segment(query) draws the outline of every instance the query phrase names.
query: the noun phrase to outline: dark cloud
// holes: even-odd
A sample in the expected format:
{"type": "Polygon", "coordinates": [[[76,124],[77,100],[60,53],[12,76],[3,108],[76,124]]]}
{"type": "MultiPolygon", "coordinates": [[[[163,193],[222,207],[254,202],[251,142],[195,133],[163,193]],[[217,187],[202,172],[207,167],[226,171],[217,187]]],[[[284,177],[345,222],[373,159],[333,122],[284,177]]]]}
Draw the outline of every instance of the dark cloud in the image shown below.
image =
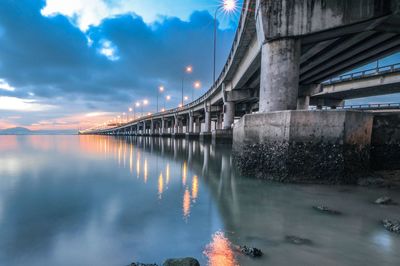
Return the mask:
{"type": "MultiPolygon", "coordinates": [[[[174,104],[178,103],[183,67],[188,64],[193,64],[195,71],[186,82],[186,93],[190,96],[191,82],[198,79],[206,85],[202,92],[208,89],[212,75],[212,59],[213,17],[207,12],[194,12],[187,22],[173,17],[166,17],[161,21],[151,25],[146,24],[141,17],[134,14],[127,14],[104,20],[99,26],[91,27],[85,34],[63,16],[43,17],[40,12],[46,3],[41,0],[2,0],[0,4],[0,78],[4,79],[17,88],[15,92],[6,94],[24,98],[31,91],[49,103],[55,98],[64,98],[66,107],[69,101],[81,100],[88,103],[81,108],[109,110],[120,110],[135,99],[149,98],[154,104],[157,85],[164,84],[168,89],[170,94],[176,95],[174,104]],[[105,42],[109,42],[115,49],[118,60],[112,61],[100,53],[105,42]]],[[[221,68],[229,50],[234,33],[234,29],[219,30],[218,64],[221,68]]]]}

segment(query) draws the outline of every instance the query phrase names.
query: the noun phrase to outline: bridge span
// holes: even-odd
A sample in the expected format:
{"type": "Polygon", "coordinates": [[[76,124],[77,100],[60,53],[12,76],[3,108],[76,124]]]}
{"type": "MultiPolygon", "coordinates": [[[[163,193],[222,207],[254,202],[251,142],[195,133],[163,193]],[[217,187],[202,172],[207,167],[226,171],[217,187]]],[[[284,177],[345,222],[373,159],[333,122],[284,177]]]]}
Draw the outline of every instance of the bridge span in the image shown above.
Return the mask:
{"type": "MultiPolygon", "coordinates": [[[[353,182],[352,178],[344,178],[348,173],[363,172],[369,165],[369,149],[375,121],[374,115],[367,112],[348,110],[310,110],[310,105],[337,107],[343,106],[343,100],[347,99],[398,92],[400,75],[396,65],[387,73],[378,69],[377,75],[370,75],[366,72],[359,76],[354,72],[348,79],[342,76],[336,81],[332,78],[400,50],[400,0],[354,0],[332,1],[319,0],[291,1],[245,0],[235,38],[225,66],[214,84],[203,96],[185,106],[150,115],[111,127],[83,130],[80,134],[101,134],[116,135],[121,134],[163,136],[224,140],[233,140],[236,164],[245,172],[251,172],[263,178],[274,178],[268,174],[278,174],[280,180],[291,180],[294,173],[303,175],[307,179],[353,182]]],[[[389,139],[390,145],[400,145],[400,137],[395,140],[389,139]]],[[[394,153],[400,155],[398,146],[390,146],[394,153]]],[[[392,117],[389,123],[396,123],[400,120],[392,117]]],[[[398,130],[396,125],[392,125],[391,130],[398,130]]]]}

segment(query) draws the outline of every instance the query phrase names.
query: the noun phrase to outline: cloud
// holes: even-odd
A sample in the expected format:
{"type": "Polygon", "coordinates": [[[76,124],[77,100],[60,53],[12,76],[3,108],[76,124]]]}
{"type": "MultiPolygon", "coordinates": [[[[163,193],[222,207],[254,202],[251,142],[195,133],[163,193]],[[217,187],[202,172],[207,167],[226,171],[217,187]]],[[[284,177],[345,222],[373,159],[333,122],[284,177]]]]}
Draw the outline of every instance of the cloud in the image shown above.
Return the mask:
{"type": "Polygon", "coordinates": [[[10,92],[15,91],[15,88],[13,87],[9,84],[3,79],[0,79],[0,90],[10,91],[12,91],[10,92]]]}
{"type": "Polygon", "coordinates": [[[0,110],[17,111],[27,111],[31,112],[48,111],[53,109],[57,107],[49,105],[43,104],[42,104],[34,100],[26,99],[22,99],[14,97],[0,96],[0,110]]]}

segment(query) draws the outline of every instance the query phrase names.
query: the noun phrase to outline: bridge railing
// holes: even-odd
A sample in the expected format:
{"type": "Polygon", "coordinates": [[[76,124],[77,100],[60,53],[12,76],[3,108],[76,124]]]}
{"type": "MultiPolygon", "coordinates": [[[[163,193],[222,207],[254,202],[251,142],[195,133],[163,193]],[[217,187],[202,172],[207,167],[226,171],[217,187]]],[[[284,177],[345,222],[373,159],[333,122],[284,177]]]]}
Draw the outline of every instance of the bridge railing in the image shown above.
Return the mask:
{"type": "MultiPolygon", "coordinates": [[[[340,107],[335,108],[344,110],[342,109],[349,110],[347,109],[364,110],[387,110],[400,109],[400,103],[378,103],[374,104],[368,104],[348,105],[340,107]]],[[[313,110],[317,110],[317,107],[312,107],[309,109],[313,110]]],[[[323,107],[322,110],[325,110],[330,109],[329,107],[323,107]]]]}
{"type": "Polygon", "coordinates": [[[322,83],[323,87],[325,85],[330,85],[343,82],[355,80],[384,74],[391,73],[400,72],[400,63],[389,65],[388,65],[365,70],[346,74],[333,78],[322,83]]]}

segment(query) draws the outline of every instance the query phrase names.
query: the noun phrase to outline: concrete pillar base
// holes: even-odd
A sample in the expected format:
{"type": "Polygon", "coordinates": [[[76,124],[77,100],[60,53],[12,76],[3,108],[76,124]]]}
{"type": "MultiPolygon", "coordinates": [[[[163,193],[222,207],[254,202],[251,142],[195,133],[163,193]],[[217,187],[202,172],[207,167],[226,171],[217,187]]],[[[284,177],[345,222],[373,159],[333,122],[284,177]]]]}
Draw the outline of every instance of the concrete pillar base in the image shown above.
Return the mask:
{"type": "Polygon", "coordinates": [[[233,130],[233,155],[235,163],[244,174],[261,178],[284,182],[340,183],[345,184],[356,183],[359,177],[365,176],[369,170],[371,137],[372,133],[373,115],[369,113],[345,110],[331,110],[329,111],[283,111],[245,115],[235,126],[233,130]]]}
{"type": "Polygon", "coordinates": [[[371,163],[374,170],[400,170],[400,113],[374,113],[374,119],[372,135],[371,156],[371,163]]]}
{"type": "Polygon", "coordinates": [[[212,142],[215,143],[224,143],[231,144],[232,142],[233,136],[233,132],[231,129],[227,129],[225,130],[221,129],[219,130],[214,130],[212,133],[212,142]]]}
{"type": "Polygon", "coordinates": [[[199,140],[202,142],[211,142],[212,138],[212,133],[210,132],[201,132],[199,136],[199,140]]]}
{"type": "Polygon", "coordinates": [[[171,137],[171,133],[160,133],[160,137],[171,137]]]}
{"type": "Polygon", "coordinates": [[[173,133],[172,132],[171,137],[177,139],[185,138],[185,135],[187,134],[183,133],[173,133]]]}
{"type": "Polygon", "coordinates": [[[186,133],[185,138],[188,140],[198,140],[200,138],[200,134],[198,133],[186,133]]]}

